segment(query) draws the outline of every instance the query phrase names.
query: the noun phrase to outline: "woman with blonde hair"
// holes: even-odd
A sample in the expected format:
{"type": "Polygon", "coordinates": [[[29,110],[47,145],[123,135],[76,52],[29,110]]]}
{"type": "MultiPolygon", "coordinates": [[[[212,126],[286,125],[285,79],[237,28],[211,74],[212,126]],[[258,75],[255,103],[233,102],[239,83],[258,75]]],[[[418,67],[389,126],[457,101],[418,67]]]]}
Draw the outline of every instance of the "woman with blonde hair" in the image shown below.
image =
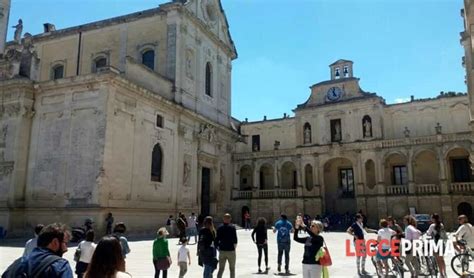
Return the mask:
{"type": "Polygon", "coordinates": [[[167,271],[170,266],[172,262],[171,259],[168,245],[168,241],[165,237],[169,234],[165,227],[161,227],[157,232],[157,237],[153,243],[153,252],[152,250],[153,258],[153,263],[155,270],[155,278],[160,278],[160,270],[163,274],[163,278],[167,278],[167,271]]]}
{"type": "Polygon", "coordinates": [[[87,278],[129,278],[132,276],[125,272],[125,261],[123,257],[120,243],[118,239],[114,237],[105,236],[107,237],[102,238],[97,245],[84,277],[87,278]]]}
{"type": "MultiPolygon", "coordinates": [[[[405,239],[411,241],[415,240],[419,240],[422,234],[422,232],[416,228],[417,224],[416,219],[411,215],[406,215],[403,220],[405,225],[405,239]]],[[[420,265],[417,257],[413,253],[413,247],[411,250],[407,250],[405,263],[409,269],[412,277],[417,277],[420,272],[420,265]]]]}
{"type": "Polygon", "coordinates": [[[297,218],[296,222],[294,235],[293,239],[297,242],[304,244],[304,252],[302,264],[303,264],[303,278],[308,278],[321,277],[322,269],[319,260],[316,259],[316,255],[324,243],[324,239],[320,234],[323,230],[323,224],[319,221],[313,220],[308,228],[300,218],[297,218]],[[304,228],[309,235],[309,236],[300,238],[297,231],[300,226],[304,228]]]}

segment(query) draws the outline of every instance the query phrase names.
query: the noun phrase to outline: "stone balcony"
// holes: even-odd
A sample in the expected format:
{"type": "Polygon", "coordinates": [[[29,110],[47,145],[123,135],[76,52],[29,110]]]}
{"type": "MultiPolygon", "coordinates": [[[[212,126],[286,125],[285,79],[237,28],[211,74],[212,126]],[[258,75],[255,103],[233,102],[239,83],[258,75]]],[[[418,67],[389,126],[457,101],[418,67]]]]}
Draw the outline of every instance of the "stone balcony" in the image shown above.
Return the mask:
{"type": "MultiPolygon", "coordinates": [[[[451,183],[449,186],[449,192],[452,194],[474,194],[474,182],[459,182],[457,183],[451,183]]],[[[440,194],[441,192],[440,186],[437,184],[415,184],[415,191],[417,195],[423,195],[440,194]]],[[[386,187],[386,195],[409,195],[409,185],[391,185],[386,187]]]]}
{"type": "Polygon", "coordinates": [[[288,198],[294,198],[301,197],[301,192],[297,189],[273,189],[269,190],[234,190],[232,196],[233,199],[267,199],[288,198]]]}
{"type": "Polygon", "coordinates": [[[450,187],[450,191],[453,193],[458,193],[462,194],[466,193],[470,194],[474,194],[474,182],[460,182],[458,183],[451,183],[450,187]]]}
{"type": "MultiPolygon", "coordinates": [[[[319,187],[314,189],[310,196],[304,196],[300,190],[296,189],[282,189],[260,190],[233,190],[232,197],[234,199],[271,199],[288,198],[311,197],[321,197],[319,187]]],[[[451,183],[449,186],[450,190],[450,194],[467,194],[469,195],[474,194],[474,182],[462,182],[460,183],[451,183]]],[[[415,194],[420,196],[427,195],[437,195],[441,194],[441,190],[439,184],[415,184],[415,194]]],[[[386,187],[385,195],[389,196],[399,196],[410,195],[408,185],[390,185],[386,187]]]]}

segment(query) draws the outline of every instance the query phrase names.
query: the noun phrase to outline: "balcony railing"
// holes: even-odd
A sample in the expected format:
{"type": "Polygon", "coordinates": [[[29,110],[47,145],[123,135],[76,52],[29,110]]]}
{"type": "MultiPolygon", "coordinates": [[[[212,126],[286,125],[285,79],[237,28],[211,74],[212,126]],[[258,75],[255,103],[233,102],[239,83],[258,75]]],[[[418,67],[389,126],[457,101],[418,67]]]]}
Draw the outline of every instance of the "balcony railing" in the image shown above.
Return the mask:
{"type": "Polygon", "coordinates": [[[456,193],[468,193],[466,192],[474,193],[474,182],[460,182],[456,183],[451,183],[451,192],[456,193]]]}
{"type": "Polygon", "coordinates": [[[234,191],[234,195],[233,193],[235,199],[250,199],[255,198],[262,199],[283,198],[293,198],[298,197],[297,189],[273,189],[269,190],[265,190],[247,191],[234,191]]]}
{"type": "Polygon", "coordinates": [[[440,187],[436,184],[416,184],[416,193],[419,194],[435,194],[440,193],[440,187]]]}
{"type": "Polygon", "coordinates": [[[391,186],[387,186],[386,190],[386,194],[389,195],[404,195],[408,194],[408,186],[406,185],[389,185],[391,186]]]}
{"type": "Polygon", "coordinates": [[[236,194],[236,198],[239,199],[251,199],[252,197],[252,191],[237,191],[236,194]]]}

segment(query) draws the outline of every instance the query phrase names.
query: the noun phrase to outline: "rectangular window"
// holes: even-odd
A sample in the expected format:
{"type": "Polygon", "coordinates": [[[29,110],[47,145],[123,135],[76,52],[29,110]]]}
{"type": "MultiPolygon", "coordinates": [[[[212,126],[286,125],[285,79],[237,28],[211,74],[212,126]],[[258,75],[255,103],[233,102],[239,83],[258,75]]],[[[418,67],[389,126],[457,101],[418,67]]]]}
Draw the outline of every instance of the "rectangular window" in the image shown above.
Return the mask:
{"type": "Polygon", "coordinates": [[[331,136],[331,142],[339,142],[342,140],[342,136],[341,121],[340,119],[333,119],[335,120],[330,120],[331,136]]]}
{"type": "Polygon", "coordinates": [[[453,159],[451,160],[452,172],[452,182],[470,182],[471,180],[469,162],[468,158],[461,158],[459,159],[453,159]]]}
{"type": "Polygon", "coordinates": [[[157,114],[156,119],[156,127],[164,128],[163,127],[163,117],[161,115],[157,114]]]}
{"type": "Polygon", "coordinates": [[[260,135],[252,135],[252,151],[257,152],[255,151],[260,151],[260,135]]]}
{"type": "Polygon", "coordinates": [[[407,167],[403,165],[404,166],[394,166],[393,169],[393,184],[396,185],[404,185],[408,184],[408,178],[407,167]]]}
{"type": "Polygon", "coordinates": [[[354,181],[353,170],[354,169],[351,168],[347,169],[341,169],[339,170],[340,178],[340,186],[342,190],[342,194],[341,197],[346,198],[353,198],[354,196],[354,181]]]}

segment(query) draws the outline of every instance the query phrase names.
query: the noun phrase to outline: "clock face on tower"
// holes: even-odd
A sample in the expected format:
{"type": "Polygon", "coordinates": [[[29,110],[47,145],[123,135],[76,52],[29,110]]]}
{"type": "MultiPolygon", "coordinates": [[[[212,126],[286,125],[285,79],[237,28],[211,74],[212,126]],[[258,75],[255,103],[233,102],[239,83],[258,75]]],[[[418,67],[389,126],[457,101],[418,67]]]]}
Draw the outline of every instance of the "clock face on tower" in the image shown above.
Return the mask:
{"type": "Polygon", "coordinates": [[[326,96],[327,100],[331,101],[335,101],[339,100],[342,96],[343,91],[338,87],[331,87],[327,92],[326,96]]]}

